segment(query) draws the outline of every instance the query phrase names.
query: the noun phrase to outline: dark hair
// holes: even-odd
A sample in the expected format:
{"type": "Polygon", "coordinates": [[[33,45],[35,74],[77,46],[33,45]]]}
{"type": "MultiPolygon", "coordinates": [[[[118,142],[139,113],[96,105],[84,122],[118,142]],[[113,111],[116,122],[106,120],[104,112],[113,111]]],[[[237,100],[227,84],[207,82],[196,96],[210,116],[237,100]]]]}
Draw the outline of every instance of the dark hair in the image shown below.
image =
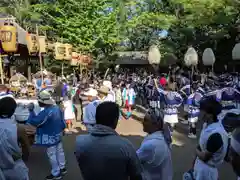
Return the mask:
{"type": "Polygon", "coordinates": [[[204,98],[200,103],[200,109],[204,111],[209,114],[213,115],[214,121],[218,121],[217,118],[218,114],[221,112],[222,108],[221,104],[214,98],[216,97],[206,97],[208,98],[204,98]]]}
{"type": "Polygon", "coordinates": [[[0,117],[3,118],[10,118],[14,113],[17,106],[16,101],[11,97],[2,97],[4,98],[0,99],[0,117]]]}
{"type": "Polygon", "coordinates": [[[107,126],[114,128],[116,128],[117,123],[119,118],[119,107],[116,103],[108,101],[107,101],[98,105],[96,111],[96,123],[99,124],[107,126]]]}

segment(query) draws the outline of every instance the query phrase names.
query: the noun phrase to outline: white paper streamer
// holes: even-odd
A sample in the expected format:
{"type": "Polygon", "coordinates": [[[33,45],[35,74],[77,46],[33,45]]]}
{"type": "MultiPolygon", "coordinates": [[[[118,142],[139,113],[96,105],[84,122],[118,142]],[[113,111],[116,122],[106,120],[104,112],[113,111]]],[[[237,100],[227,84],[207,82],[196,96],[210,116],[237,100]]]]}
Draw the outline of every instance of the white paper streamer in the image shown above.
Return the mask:
{"type": "Polygon", "coordinates": [[[204,65],[207,66],[212,66],[215,62],[215,56],[211,48],[206,48],[203,53],[202,60],[204,65]]]}
{"type": "Polygon", "coordinates": [[[239,60],[240,58],[240,43],[239,43],[235,45],[232,51],[232,59],[235,60],[239,60]]]}
{"type": "Polygon", "coordinates": [[[191,47],[191,48],[188,49],[185,55],[184,59],[186,66],[196,66],[198,63],[198,55],[195,49],[191,47]]]}

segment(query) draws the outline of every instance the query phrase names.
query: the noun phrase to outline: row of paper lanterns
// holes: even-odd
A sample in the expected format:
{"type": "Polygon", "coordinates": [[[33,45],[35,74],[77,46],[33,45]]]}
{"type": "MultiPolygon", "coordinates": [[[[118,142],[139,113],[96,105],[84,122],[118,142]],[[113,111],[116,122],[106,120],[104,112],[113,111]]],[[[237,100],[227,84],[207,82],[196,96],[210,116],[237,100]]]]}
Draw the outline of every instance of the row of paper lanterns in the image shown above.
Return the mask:
{"type": "MultiPolygon", "coordinates": [[[[196,50],[192,47],[190,47],[185,54],[184,59],[185,65],[189,67],[190,66],[196,66],[198,63],[198,55],[196,50]]],[[[161,60],[161,55],[159,50],[157,46],[155,45],[154,45],[150,47],[148,54],[148,60],[150,64],[160,64],[161,60]]],[[[203,53],[202,57],[202,61],[205,66],[213,66],[215,62],[215,56],[213,50],[210,48],[206,48],[203,53]]],[[[240,43],[239,43],[237,44],[236,44],[232,51],[232,59],[235,60],[240,60],[240,43]]]]}
{"type": "MultiPolygon", "coordinates": [[[[90,56],[83,55],[79,53],[75,52],[72,52],[73,48],[74,47],[70,44],[65,44],[57,42],[52,44],[47,42],[46,36],[38,36],[35,34],[31,34],[27,33],[26,37],[27,47],[30,55],[32,55],[38,53],[44,54],[48,52],[49,50],[53,50],[55,60],[66,60],[71,61],[71,66],[76,66],[80,64],[87,64],[91,63],[91,59],[90,56]]],[[[7,53],[15,53],[17,50],[17,30],[16,26],[8,24],[0,26],[0,38],[3,50],[7,53]]]]}

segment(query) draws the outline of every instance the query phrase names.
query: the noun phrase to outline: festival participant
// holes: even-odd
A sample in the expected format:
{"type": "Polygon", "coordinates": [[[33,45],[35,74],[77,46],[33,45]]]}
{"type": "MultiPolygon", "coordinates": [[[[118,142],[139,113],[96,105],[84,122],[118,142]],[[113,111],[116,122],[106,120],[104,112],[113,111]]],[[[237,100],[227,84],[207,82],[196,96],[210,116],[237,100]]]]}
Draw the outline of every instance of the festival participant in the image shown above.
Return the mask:
{"type": "MultiPolygon", "coordinates": [[[[167,141],[164,130],[163,113],[159,112],[157,113],[156,114],[154,110],[151,110],[145,115],[143,123],[143,130],[148,134],[144,139],[142,143],[140,148],[137,150],[137,154],[144,168],[145,173],[147,177],[147,179],[156,180],[172,180],[173,178],[173,170],[172,166],[171,153],[168,142],[167,141]]],[[[170,133],[167,134],[170,135],[170,133]]]]}
{"type": "MultiPolygon", "coordinates": [[[[183,103],[185,115],[185,119],[187,119],[188,116],[189,106],[187,102],[188,98],[191,94],[191,88],[190,84],[186,84],[188,85],[183,86],[180,90],[179,92],[183,98],[183,103]]],[[[182,121],[183,124],[188,124],[188,121],[182,121]]]]}
{"type": "Polygon", "coordinates": [[[35,145],[43,146],[47,148],[47,153],[52,169],[50,175],[45,178],[48,180],[52,180],[61,179],[62,175],[66,174],[65,161],[65,157],[62,142],[62,138],[63,132],[66,126],[64,119],[63,113],[60,108],[56,105],[49,92],[45,90],[40,92],[38,96],[38,100],[39,106],[44,109],[37,115],[35,114],[34,109],[34,105],[29,106],[29,110],[30,114],[27,123],[37,128],[35,138],[35,145]]]}
{"type": "Polygon", "coordinates": [[[200,135],[199,144],[196,150],[196,159],[194,165],[194,176],[196,180],[218,180],[218,166],[222,164],[227,153],[228,143],[228,135],[221,124],[218,121],[217,115],[221,112],[221,104],[213,98],[207,98],[202,100],[200,104],[200,108],[204,115],[203,119],[205,123],[202,130],[200,135]]]}
{"type": "Polygon", "coordinates": [[[29,178],[28,173],[28,169],[23,161],[22,157],[22,153],[21,150],[18,145],[18,137],[19,139],[18,129],[17,125],[14,123],[12,123],[11,118],[15,111],[17,105],[15,101],[12,97],[4,97],[0,99],[0,137],[1,146],[0,144],[0,162],[1,180],[28,180],[29,178]]]}
{"type": "MultiPolygon", "coordinates": [[[[93,128],[93,127],[96,123],[95,117],[96,111],[97,106],[100,104],[101,100],[99,100],[98,95],[98,94],[97,90],[91,88],[86,92],[83,94],[88,97],[88,100],[90,103],[84,107],[83,116],[83,122],[86,127],[86,128],[88,131],[93,128]]],[[[106,94],[108,93],[107,91],[106,94]]]]}
{"type": "Polygon", "coordinates": [[[182,105],[183,99],[179,93],[175,91],[173,91],[167,87],[166,90],[162,90],[160,87],[159,89],[155,80],[155,86],[157,87],[160,94],[161,95],[163,96],[165,102],[164,115],[164,122],[169,124],[172,128],[174,127],[177,122],[178,124],[178,110],[177,108],[182,105]]]}
{"type": "Polygon", "coordinates": [[[126,105],[127,113],[127,119],[129,119],[131,117],[132,113],[132,108],[135,102],[136,94],[134,90],[129,83],[127,86],[127,101],[126,105]]]}
{"type": "Polygon", "coordinates": [[[188,137],[191,138],[196,138],[196,124],[198,121],[198,120],[200,113],[200,102],[204,95],[204,91],[200,86],[196,91],[196,92],[190,95],[187,100],[188,108],[188,114],[189,132],[188,137]]]}
{"type": "Polygon", "coordinates": [[[82,173],[83,179],[88,180],[143,180],[143,171],[140,163],[133,146],[130,142],[118,135],[115,130],[118,123],[119,115],[119,108],[117,104],[113,102],[106,101],[98,105],[96,112],[96,124],[89,132],[89,134],[79,135],[76,139],[76,150],[75,154],[80,168],[82,173]]]}
{"type": "Polygon", "coordinates": [[[118,107],[122,107],[123,102],[122,101],[122,94],[120,84],[121,83],[117,84],[115,88],[114,88],[116,96],[116,103],[120,106],[118,107]]]}
{"type": "Polygon", "coordinates": [[[105,99],[105,101],[109,101],[114,102],[116,101],[115,92],[113,91],[112,82],[110,81],[104,81],[103,84],[103,86],[107,87],[109,90],[109,91],[105,99]]]}
{"type": "Polygon", "coordinates": [[[76,132],[76,130],[71,128],[73,127],[74,124],[76,126],[75,118],[74,107],[70,96],[67,101],[66,99],[63,103],[64,109],[64,118],[67,125],[67,129],[66,127],[65,132],[66,133],[76,132]]]}

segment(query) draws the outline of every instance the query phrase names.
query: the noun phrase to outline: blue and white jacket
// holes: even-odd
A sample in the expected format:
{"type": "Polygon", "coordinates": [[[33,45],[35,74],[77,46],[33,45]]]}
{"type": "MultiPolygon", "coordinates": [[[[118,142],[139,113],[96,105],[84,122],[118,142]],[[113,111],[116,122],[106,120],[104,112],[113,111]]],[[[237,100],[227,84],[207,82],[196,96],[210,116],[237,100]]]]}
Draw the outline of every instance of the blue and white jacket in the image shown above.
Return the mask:
{"type": "Polygon", "coordinates": [[[226,87],[209,93],[208,92],[207,96],[215,96],[217,101],[219,101],[221,103],[222,107],[223,110],[227,110],[236,108],[235,105],[235,101],[240,101],[240,93],[237,89],[230,87],[226,87]]]}
{"type": "Polygon", "coordinates": [[[202,88],[198,88],[195,93],[193,93],[188,97],[187,104],[189,105],[188,114],[188,118],[195,118],[199,116],[200,112],[200,102],[204,95],[204,90],[202,88]]]}
{"type": "Polygon", "coordinates": [[[166,115],[173,115],[178,114],[178,109],[176,108],[180,107],[183,101],[183,99],[179,93],[175,91],[165,91],[159,88],[158,89],[159,93],[162,95],[163,95],[164,100],[165,104],[164,113],[166,115]]]}
{"type": "Polygon", "coordinates": [[[63,113],[59,107],[55,105],[53,105],[43,109],[37,116],[34,111],[30,111],[30,113],[29,117],[27,121],[27,124],[31,124],[37,128],[36,133],[35,140],[35,144],[49,147],[57,144],[62,140],[63,130],[65,129],[66,125],[64,119],[63,113]]]}

